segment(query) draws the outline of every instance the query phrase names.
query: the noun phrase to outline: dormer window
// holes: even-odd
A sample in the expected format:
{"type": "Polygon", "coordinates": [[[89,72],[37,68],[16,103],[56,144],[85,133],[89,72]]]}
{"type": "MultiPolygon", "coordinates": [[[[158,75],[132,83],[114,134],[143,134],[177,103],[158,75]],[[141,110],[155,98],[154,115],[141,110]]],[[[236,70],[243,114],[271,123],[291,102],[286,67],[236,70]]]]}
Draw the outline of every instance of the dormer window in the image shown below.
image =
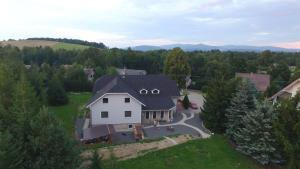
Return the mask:
{"type": "Polygon", "coordinates": [[[141,89],[140,92],[140,94],[147,94],[148,92],[149,91],[145,89],[141,89]]]}
{"type": "Polygon", "coordinates": [[[160,90],[156,89],[151,90],[151,93],[154,94],[159,94],[160,92],[160,90]]]}

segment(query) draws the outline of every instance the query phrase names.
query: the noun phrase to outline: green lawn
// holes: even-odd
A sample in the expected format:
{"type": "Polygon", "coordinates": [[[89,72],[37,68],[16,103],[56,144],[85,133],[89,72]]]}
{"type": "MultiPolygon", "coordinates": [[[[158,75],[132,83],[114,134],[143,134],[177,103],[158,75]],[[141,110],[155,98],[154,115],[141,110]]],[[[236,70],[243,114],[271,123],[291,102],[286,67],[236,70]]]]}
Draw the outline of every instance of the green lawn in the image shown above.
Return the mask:
{"type": "Polygon", "coordinates": [[[203,140],[195,140],[173,147],[166,149],[153,152],[137,158],[118,162],[119,167],[122,169],[262,169],[263,167],[259,165],[255,162],[249,158],[241,154],[235,150],[229,145],[224,137],[219,135],[216,135],[211,138],[203,140]]]}
{"type": "Polygon", "coordinates": [[[74,49],[81,50],[88,48],[90,47],[88,46],[76,44],[66,43],[59,42],[61,43],[58,43],[52,46],[53,49],[55,50],[59,49],[74,50],[74,49]]]}
{"type": "Polygon", "coordinates": [[[68,95],[69,99],[69,103],[67,105],[61,106],[53,106],[49,107],[49,110],[55,114],[56,114],[58,118],[62,121],[63,124],[70,133],[74,133],[74,120],[76,116],[80,113],[80,109],[85,105],[90,98],[91,97],[91,93],[85,92],[87,93],[69,93],[68,95]]]}

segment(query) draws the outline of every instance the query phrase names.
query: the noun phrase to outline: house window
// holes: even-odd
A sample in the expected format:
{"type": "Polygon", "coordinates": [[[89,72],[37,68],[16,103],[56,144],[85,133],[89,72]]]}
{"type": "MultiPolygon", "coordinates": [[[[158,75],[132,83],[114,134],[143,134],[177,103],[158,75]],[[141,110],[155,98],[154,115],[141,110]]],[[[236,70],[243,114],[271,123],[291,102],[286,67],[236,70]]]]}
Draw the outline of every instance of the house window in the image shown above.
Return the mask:
{"type": "Polygon", "coordinates": [[[108,118],[108,112],[106,111],[102,111],[101,114],[101,118],[108,118]]]}
{"type": "Polygon", "coordinates": [[[131,117],[132,113],[131,111],[125,111],[125,117],[131,117]]]}
{"type": "Polygon", "coordinates": [[[146,119],[149,119],[149,112],[146,112],[146,119]]]}
{"type": "Polygon", "coordinates": [[[140,94],[147,94],[148,92],[149,91],[145,89],[141,89],[140,92],[140,94]]]}
{"type": "Polygon", "coordinates": [[[134,126],[131,124],[129,124],[128,127],[130,129],[134,126]]]}
{"type": "Polygon", "coordinates": [[[154,94],[159,94],[160,92],[160,90],[156,89],[151,90],[151,93],[154,94]]]}
{"type": "Polygon", "coordinates": [[[108,98],[104,98],[102,99],[103,103],[108,103],[108,98]]]}
{"type": "Polygon", "coordinates": [[[154,110],[153,115],[153,119],[156,119],[156,112],[154,110]]]}
{"type": "Polygon", "coordinates": [[[164,111],[161,111],[161,119],[165,118],[164,117],[164,111]]]}
{"type": "Polygon", "coordinates": [[[125,98],[125,103],[130,103],[130,98],[125,98]]]}

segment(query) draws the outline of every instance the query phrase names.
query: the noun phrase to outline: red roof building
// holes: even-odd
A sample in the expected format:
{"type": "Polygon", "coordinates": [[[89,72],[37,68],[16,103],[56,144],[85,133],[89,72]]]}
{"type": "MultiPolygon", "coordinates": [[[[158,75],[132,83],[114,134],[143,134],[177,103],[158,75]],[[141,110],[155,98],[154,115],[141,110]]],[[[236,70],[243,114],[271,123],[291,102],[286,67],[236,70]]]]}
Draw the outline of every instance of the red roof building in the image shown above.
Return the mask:
{"type": "Polygon", "coordinates": [[[265,92],[269,86],[270,84],[270,75],[266,74],[249,73],[236,73],[236,77],[245,78],[250,80],[254,85],[257,90],[257,91],[261,92],[265,92]]]}

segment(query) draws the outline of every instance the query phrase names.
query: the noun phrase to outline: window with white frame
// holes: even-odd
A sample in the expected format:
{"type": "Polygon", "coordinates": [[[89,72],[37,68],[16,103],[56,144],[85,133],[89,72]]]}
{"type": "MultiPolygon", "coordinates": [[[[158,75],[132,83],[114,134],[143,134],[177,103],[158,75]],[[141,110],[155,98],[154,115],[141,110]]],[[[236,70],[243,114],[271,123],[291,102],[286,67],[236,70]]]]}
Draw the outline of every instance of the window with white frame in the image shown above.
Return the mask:
{"type": "Polygon", "coordinates": [[[140,94],[147,94],[148,92],[148,90],[144,89],[142,89],[138,92],[140,92],[140,94]]]}
{"type": "Polygon", "coordinates": [[[160,92],[160,90],[156,89],[151,90],[151,93],[154,94],[159,94],[160,92]]]}
{"type": "Polygon", "coordinates": [[[102,111],[101,114],[101,118],[108,118],[108,111],[102,111]]]}

